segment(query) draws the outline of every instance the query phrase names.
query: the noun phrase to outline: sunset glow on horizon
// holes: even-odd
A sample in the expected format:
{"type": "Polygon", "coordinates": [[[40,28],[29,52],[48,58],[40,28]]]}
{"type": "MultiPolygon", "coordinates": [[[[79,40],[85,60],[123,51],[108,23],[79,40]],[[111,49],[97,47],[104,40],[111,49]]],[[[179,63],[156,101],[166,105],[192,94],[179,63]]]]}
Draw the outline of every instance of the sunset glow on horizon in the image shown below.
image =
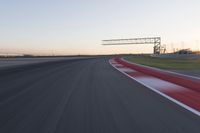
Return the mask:
{"type": "Polygon", "coordinates": [[[200,7],[200,1],[196,0],[166,0],[162,1],[158,0],[109,0],[88,0],[84,1],[78,0],[18,0],[9,0],[5,1],[0,1],[0,54],[22,54],[45,55],[78,55],[87,54],[85,55],[132,53],[153,53],[153,45],[137,45],[115,46],[102,46],[101,44],[103,39],[124,38],[149,37],[160,36],[162,39],[162,44],[165,44],[167,48],[167,52],[173,52],[174,49],[189,48],[192,50],[200,50],[200,7]]]}

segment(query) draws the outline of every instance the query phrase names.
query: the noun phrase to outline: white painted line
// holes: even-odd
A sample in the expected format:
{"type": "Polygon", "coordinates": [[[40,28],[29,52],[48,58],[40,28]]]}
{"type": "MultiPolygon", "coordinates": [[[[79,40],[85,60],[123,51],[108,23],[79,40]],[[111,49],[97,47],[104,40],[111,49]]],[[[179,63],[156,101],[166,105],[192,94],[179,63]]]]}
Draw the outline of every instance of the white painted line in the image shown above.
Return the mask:
{"type": "Polygon", "coordinates": [[[123,67],[123,65],[119,64],[113,64],[118,67],[123,67]]]}
{"type": "Polygon", "coordinates": [[[169,91],[177,92],[180,91],[187,91],[187,89],[181,86],[177,85],[173,83],[171,83],[167,81],[162,80],[158,78],[147,76],[145,77],[138,77],[137,79],[142,82],[148,85],[149,86],[150,86],[156,89],[162,91],[166,91],[164,90],[169,91]]]}
{"type": "Polygon", "coordinates": [[[124,74],[130,78],[134,80],[148,88],[160,95],[175,103],[189,111],[197,115],[198,116],[200,116],[200,112],[184,104],[173,98],[172,98],[165,94],[161,92],[150,86],[149,86],[146,84],[138,80],[137,79],[130,76],[126,73],[122,71],[118,70],[118,68],[117,68],[110,63],[110,62],[109,60],[109,64],[115,68],[115,69],[124,74]]]}
{"type": "Polygon", "coordinates": [[[119,64],[117,62],[113,61],[110,62],[113,64],[119,64]]]}
{"type": "Polygon", "coordinates": [[[119,67],[123,67],[123,65],[119,64],[113,64],[114,66],[119,67]]]}
{"type": "Polygon", "coordinates": [[[137,72],[135,70],[128,68],[124,67],[126,68],[117,68],[121,71],[126,72],[137,72]]]}

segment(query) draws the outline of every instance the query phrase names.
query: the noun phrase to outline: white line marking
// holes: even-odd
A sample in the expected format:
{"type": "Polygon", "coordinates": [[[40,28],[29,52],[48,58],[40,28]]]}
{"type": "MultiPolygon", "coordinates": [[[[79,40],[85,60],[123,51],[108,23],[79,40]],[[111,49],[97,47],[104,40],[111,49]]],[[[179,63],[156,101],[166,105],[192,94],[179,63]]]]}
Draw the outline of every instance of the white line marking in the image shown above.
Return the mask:
{"type": "Polygon", "coordinates": [[[187,89],[178,85],[177,85],[173,83],[171,83],[167,81],[162,80],[158,78],[147,76],[145,77],[137,77],[138,80],[148,85],[149,86],[150,86],[158,90],[163,91],[168,90],[166,91],[171,91],[175,92],[180,91],[187,91],[187,89]]]}
{"type": "Polygon", "coordinates": [[[124,67],[126,68],[117,68],[121,71],[126,72],[137,72],[135,70],[128,68],[124,67]]]}
{"type": "Polygon", "coordinates": [[[140,81],[135,78],[134,78],[130,76],[126,73],[122,71],[118,70],[118,68],[117,68],[110,63],[110,62],[109,60],[109,64],[115,68],[115,69],[124,74],[130,78],[134,80],[148,88],[164,97],[173,102],[184,108],[189,111],[199,116],[200,116],[200,112],[184,104],[173,98],[172,98],[165,94],[157,90],[152,87],[151,87],[140,81]]]}
{"type": "Polygon", "coordinates": [[[123,65],[119,64],[113,64],[114,66],[119,67],[123,67],[123,65]]]}

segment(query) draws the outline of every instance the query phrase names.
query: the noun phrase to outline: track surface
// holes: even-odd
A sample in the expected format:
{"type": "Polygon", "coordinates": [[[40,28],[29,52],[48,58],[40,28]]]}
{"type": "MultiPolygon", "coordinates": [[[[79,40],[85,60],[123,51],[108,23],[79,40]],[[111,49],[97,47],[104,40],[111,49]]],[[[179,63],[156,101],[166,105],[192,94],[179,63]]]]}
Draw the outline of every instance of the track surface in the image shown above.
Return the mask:
{"type": "Polygon", "coordinates": [[[100,58],[96,59],[90,59],[72,60],[33,65],[9,69],[8,70],[0,71],[0,132],[3,133],[135,133],[200,133],[200,118],[196,116],[175,104],[153,92],[147,88],[143,86],[123,75],[112,67],[108,62],[108,58],[100,58]]]}

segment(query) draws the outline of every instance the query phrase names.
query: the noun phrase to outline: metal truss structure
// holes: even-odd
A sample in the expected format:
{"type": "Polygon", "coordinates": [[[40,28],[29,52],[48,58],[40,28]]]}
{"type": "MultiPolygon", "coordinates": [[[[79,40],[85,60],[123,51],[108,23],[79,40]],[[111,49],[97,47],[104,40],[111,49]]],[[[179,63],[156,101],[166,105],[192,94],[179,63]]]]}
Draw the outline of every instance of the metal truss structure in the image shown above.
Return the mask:
{"type": "Polygon", "coordinates": [[[148,37],[146,38],[138,38],[122,39],[114,39],[106,40],[102,40],[102,45],[124,45],[139,44],[154,44],[153,50],[154,48],[154,54],[160,54],[161,52],[161,37],[148,37]]]}

